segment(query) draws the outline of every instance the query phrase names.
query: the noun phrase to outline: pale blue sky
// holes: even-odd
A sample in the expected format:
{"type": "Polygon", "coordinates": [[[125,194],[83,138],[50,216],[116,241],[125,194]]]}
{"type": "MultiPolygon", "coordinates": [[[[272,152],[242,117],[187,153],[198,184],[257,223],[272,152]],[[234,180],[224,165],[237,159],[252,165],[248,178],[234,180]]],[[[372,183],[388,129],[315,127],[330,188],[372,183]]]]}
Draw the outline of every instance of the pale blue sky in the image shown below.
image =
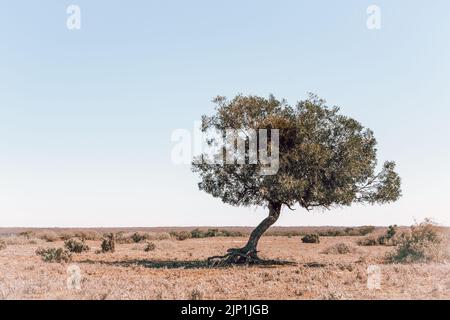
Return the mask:
{"type": "Polygon", "coordinates": [[[140,226],[183,225],[256,225],[265,215],[264,210],[231,207],[197,190],[197,179],[188,166],[176,166],[170,161],[171,133],[176,128],[191,129],[200,116],[213,110],[210,100],[218,94],[231,97],[237,93],[267,95],[271,93],[294,104],[311,90],[374,130],[379,143],[379,160],[396,160],[403,183],[403,198],[395,204],[370,207],[358,206],[326,212],[285,211],[277,225],[314,225],[411,224],[414,218],[434,217],[436,221],[449,225],[450,145],[449,139],[450,75],[450,1],[255,1],[49,1],[17,1],[0,1],[0,226],[140,226]],[[71,4],[80,5],[82,18],[80,31],[69,31],[66,27],[66,7],[71,4]],[[366,9],[371,3],[381,7],[381,30],[368,30],[366,9]]]}

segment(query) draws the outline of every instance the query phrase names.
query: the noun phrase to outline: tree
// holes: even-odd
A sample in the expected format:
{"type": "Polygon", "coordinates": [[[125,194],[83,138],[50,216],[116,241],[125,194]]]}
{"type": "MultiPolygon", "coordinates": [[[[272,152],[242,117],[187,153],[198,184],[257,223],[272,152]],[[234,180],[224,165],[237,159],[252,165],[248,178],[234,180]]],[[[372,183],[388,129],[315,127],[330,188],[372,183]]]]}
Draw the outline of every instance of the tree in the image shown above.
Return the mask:
{"type": "MultiPolygon", "coordinates": [[[[269,214],[252,232],[246,245],[242,248],[233,248],[228,250],[228,254],[222,257],[222,262],[233,263],[249,263],[258,262],[257,247],[260,238],[268,228],[276,222],[280,215],[282,207],[292,208],[297,205],[307,210],[318,208],[330,209],[334,207],[349,206],[354,203],[382,204],[395,201],[401,196],[400,177],[395,173],[395,162],[385,162],[377,174],[376,143],[372,130],[363,127],[358,121],[341,114],[339,108],[326,106],[325,101],[312,94],[306,100],[300,101],[293,107],[284,100],[278,100],[272,96],[268,98],[238,95],[231,100],[218,96],[213,101],[216,105],[216,113],[211,116],[202,116],[202,131],[215,130],[224,136],[229,128],[238,129],[246,136],[246,153],[242,156],[249,161],[250,129],[278,129],[278,142],[279,154],[278,171],[271,175],[261,175],[261,168],[265,166],[259,159],[255,165],[247,162],[243,164],[231,163],[219,164],[202,161],[205,155],[195,158],[191,169],[200,175],[199,189],[233,206],[263,206],[268,208],[269,214]]],[[[220,136],[209,139],[208,144],[218,143],[220,136]]],[[[273,145],[269,143],[268,152],[273,152],[273,145]]],[[[219,149],[218,154],[223,155],[223,149],[219,149]]]]}

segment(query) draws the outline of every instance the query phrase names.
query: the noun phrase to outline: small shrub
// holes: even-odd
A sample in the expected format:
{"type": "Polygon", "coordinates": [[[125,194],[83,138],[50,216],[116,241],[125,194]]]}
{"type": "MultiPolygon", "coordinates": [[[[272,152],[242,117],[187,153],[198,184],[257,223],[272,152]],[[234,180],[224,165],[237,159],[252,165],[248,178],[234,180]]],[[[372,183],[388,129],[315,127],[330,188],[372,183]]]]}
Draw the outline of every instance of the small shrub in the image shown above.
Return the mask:
{"type": "Polygon", "coordinates": [[[239,237],[244,235],[241,232],[225,230],[213,229],[209,229],[205,232],[197,228],[190,232],[191,234],[191,238],[196,238],[217,237],[239,237]]]}
{"type": "Polygon", "coordinates": [[[191,234],[190,232],[182,231],[180,232],[170,232],[171,236],[177,240],[182,241],[191,238],[191,234]]]}
{"type": "Polygon", "coordinates": [[[131,238],[132,235],[126,234],[125,232],[121,231],[115,233],[115,239],[116,243],[124,244],[125,243],[131,243],[133,240],[131,238]]]}
{"type": "Polygon", "coordinates": [[[345,236],[365,236],[371,233],[375,230],[375,227],[373,226],[363,226],[359,227],[349,227],[344,229],[343,232],[345,236]]]}
{"type": "Polygon", "coordinates": [[[397,232],[397,225],[390,225],[388,228],[388,229],[386,233],[386,238],[389,239],[393,239],[397,232]]]}
{"type": "Polygon", "coordinates": [[[158,233],[152,232],[154,233],[149,233],[149,240],[167,240],[171,238],[170,234],[167,232],[156,232],[158,233]]]}
{"type": "Polygon", "coordinates": [[[145,247],[144,250],[145,252],[154,251],[156,249],[156,245],[152,242],[148,242],[145,247]]]}
{"type": "Polygon", "coordinates": [[[396,245],[398,241],[397,232],[397,225],[390,225],[384,235],[379,235],[378,237],[372,236],[367,237],[359,240],[357,242],[358,245],[363,246],[378,246],[376,245],[390,246],[388,245],[394,246],[396,245]]]}
{"type": "Polygon", "coordinates": [[[358,228],[359,234],[357,235],[364,236],[365,236],[374,232],[375,231],[375,227],[373,226],[363,226],[358,228]]]}
{"type": "Polygon", "coordinates": [[[170,234],[166,232],[126,232],[120,231],[115,233],[116,243],[122,244],[129,243],[139,243],[145,241],[166,240],[171,238],[170,234]]]}
{"type": "Polygon", "coordinates": [[[217,237],[221,235],[221,231],[220,233],[219,229],[208,229],[208,231],[206,233],[206,237],[217,237]]]}
{"type": "Polygon", "coordinates": [[[73,239],[66,240],[64,243],[65,248],[70,252],[79,253],[89,251],[90,249],[88,245],[86,245],[84,239],[80,240],[76,238],[71,238],[73,239]]]}
{"type": "Polygon", "coordinates": [[[206,237],[206,233],[203,231],[197,228],[197,229],[192,230],[191,233],[191,237],[194,238],[204,238],[206,237]]]}
{"type": "Polygon", "coordinates": [[[241,237],[245,235],[241,232],[237,231],[221,230],[221,236],[228,237],[241,237]]]}
{"type": "Polygon", "coordinates": [[[64,262],[70,262],[71,260],[71,254],[69,251],[62,248],[40,248],[36,250],[36,254],[41,257],[43,261],[52,263],[55,262],[59,263],[64,262]]]}
{"type": "Polygon", "coordinates": [[[28,239],[29,239],[35,236],[34,232],[30,230],[26,230],[28,231],[25,231],[18,233],[19,236],[24,237],[28,239]]]}
{"type": "Polygon", "coordinates": [[[73,232],[63,232],[59,234],[59,238],[64,241],[74,238],[75,238],[75,233],[73,232]]]}
{"type": "Polygon", "coordinates": [[[323,253],[328,254],[346,254],[350,253],[354,251],[354,249],[344,243],[338,243],[334,245],[325,249],[323,253]]]}
{"type": "Polygon", "coordinates": [[[136,232],[132,234],[131,238],[134,243],[139,243],[143,241],[148,240],[149,237],[148,234],[139,232],[136,232]]]}
{"type": "Polygon", "coordinates": [[[318,234],[308,234],[301,238],[303,243],[320,243],[320,239],[318,234]]]}
{"type": "Polygon", "coordinates": [[[369,234],[375,231],[376,228],[373,226],[360,226],[362,227],[357,227],[337,228],[322,230],[320,230],[316,233],[320,236],[334,237],[345,236],[364,236],[369,234]]]}
{"type": "Polygon", "coordinates": [[[334,229],[328,229],[330,230],[321,231],[317,233],[320,236],[335,237],[339,236],[343,236],[347,235],[344,230],[334,229]]]}
{"type": "Polygon", "coordinates": [[[48,242],[54,242],[59,240],[59,237],[57,233],[53,231],[42,231],[36,234],[37,239],[38,238],[44,240],[48,242]]]}
{"type": "Polygon", "coordinates": [[[10,236],[12,237],[7,237],[3,239],[5,241],[6,245],[19,245],[36,244],[40,244],[44,243],[44,241],[40,239],[34,238],[28,238],[20,236],[10,236]]]}
{"type": "Polygon", "coordinates": [[[6,249],[7,245],[5,240],[1,239],[0,240],[0,250],[2,250],[6,249]]]}
{"type": "Polygon", "coordinates": [[[102,238],[100,234],[97,231],[93,230],[86,230],[84,231],[79,231],[75,232],[74,237],[79,238],[83,240],[90,240],[92,241],[99,240],[102,238]]]}
{"type": "Polygon", "coordinates": [[[355,228],[351,227],[348,227],[344,229],[344,232],[346,235],[353,236],[357,235],[359,233],[355,228]]]}
{"type": "Polygon", "coordinates": [[[427,218],[424,222],[413,225],[408,233],[403,233],[400,238],[397,248],[392,254],[388,255],[388,260],[391,262],[396,262],[403,263],[440,261],[444,259],[446,255],[442,237],[441,236],[435,223],[427,218]]]}
{"type": "Polygon", "coordinates": [[[115,235],[114,233],[110,233],[104,235],[101,245],[101,248],[103,253],[110,252],[112,253],[115,252],[115,235]]]}
{"type": "Polygon", "coordinates": [[[375,246],[379,245],[379,240],[378,238],[373,236],[369,236],[358,240],[357,243],[360,246],[375,246]]]}

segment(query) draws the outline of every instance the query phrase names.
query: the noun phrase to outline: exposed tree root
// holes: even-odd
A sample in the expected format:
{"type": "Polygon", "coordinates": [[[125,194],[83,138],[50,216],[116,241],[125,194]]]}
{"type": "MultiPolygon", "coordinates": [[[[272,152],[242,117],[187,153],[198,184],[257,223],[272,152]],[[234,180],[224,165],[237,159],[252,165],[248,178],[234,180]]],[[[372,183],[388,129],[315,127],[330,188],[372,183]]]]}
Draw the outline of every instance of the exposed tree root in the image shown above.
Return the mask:
{"type": "Polygon", "coordinates": [[[227,250],[227,254],[220,256],[215,256],[207,258],[208,264],[212,267],[218,267],[227,265],[250,264],[254,264],[262,259],[259,259],[255,250],[247,250],[244,248],[232,248],[227,250]]]}
{"type": "Polygon", "coordinates": [[[296,263],[287,261],[272,260],[268,260],[260,259],[257,254],[257,251],[253,249],[249,250],[245,248],[236,248],[228,249],[226,255],[220,256],[212,256],[207,259],[208,265],[211,267],[224,267],[234,265],[291,265],[296,265],[296,263]]]}

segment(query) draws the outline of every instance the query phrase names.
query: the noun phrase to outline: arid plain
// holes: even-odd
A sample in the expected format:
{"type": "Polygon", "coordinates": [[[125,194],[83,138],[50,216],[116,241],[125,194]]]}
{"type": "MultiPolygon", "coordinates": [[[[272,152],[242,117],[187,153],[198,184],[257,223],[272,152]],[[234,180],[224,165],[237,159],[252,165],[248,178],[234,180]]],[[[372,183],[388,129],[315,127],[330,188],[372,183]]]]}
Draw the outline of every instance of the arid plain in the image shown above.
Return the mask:
{"type": "MultiPolygon", "coordinates": [[[[369,246],[357,245],[364,236],[322,236],[319,243],[302,243],[301,236],[284,231],[279,234],[273,232],[262,238],[259,249],[261,258],[289,261],[295,264],[270,266],[235,266],[223,268],[208,267],[205,263],[207,257],[225,253],[227,248],[243,246],[247,239],[246,235],[225,237],[221,236],[179,240],[166,230],[149,230],[147,240],[142,242],[116,241],[115,252],[100,253],[101,241],[87,235],[86,244],[90,247],[90,251],[73,254],[71,262],[51,263],[43,261],[36,253],[37,248],[64,247],[64,242],[59,236],[68,230],[45,230],[26,232],[22,230],[0,229],[0,237],[5,245],[0,252],[0,299],[245,299],[450,299],[450,264],[446,262],[410,263],[386,263],[386,256],[396,247],[383,245],[369,246]],[[376,266],[380,272],[379,288],[368,288],[368,270],[369,266],[376,266]],[[74,264],[79,272],[79,289],[67,285],[74,264]],[[148,249],[148,242],[153,245],[148,249]],[[335,250],[342,247],[346,250],[335,250]]],[[[89,235],[102,233],[102,229],[84,231],[89,235]]],[[[378,228],[374,233],[384,233],[384,229],[378,228]]],[[[448,239],[449,232],[446,228],[444,236],[448,239]]],[[[132,229],[123,231],[132,234],[132,229]]]]}

